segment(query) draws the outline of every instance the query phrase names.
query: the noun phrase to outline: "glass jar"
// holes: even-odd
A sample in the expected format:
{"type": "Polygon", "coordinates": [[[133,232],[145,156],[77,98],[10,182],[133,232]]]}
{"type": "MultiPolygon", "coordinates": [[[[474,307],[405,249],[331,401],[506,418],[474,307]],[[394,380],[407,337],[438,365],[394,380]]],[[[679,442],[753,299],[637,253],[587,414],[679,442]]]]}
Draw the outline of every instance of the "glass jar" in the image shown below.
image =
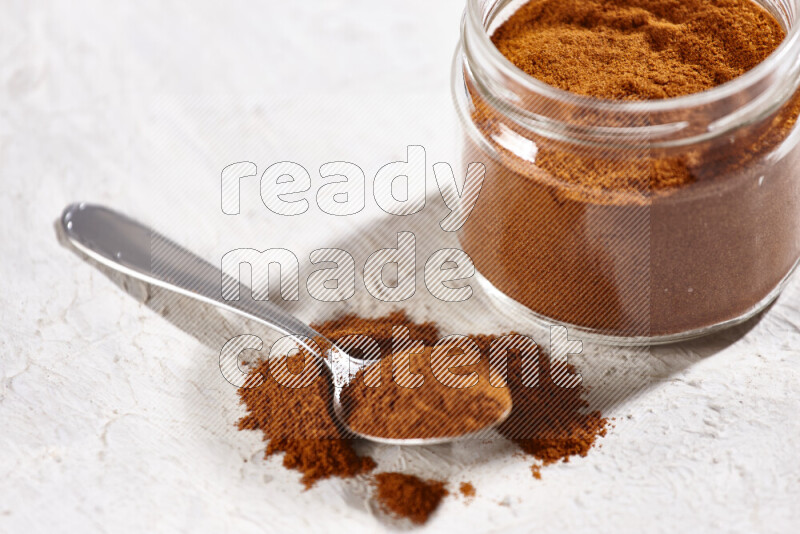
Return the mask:
{"type": "Polygon", "coordinates": [[[796,22],[800,0],[761,0],[761,5],[774,15],[788,33],[784,41],[768,59],[739,78],[708,91],[678,98],[648,101],[612,101],[576,95],[542,83],[517,68],[496,49],[488,36],[519,2],[507,0],[468,0],[453,69],[453,95],[462,126],[464,163],[483,162],[486,172],[476,205],[458,235],[462,246],[474,261],[480,282],[502,310],[545,324],[562,324],[588,338],[620,344],[646,344],[668,342],[698,336],[744,321],[765,308],[778,294],[800,259],[800,128],[795,124],[800,110],[800,38],[796,22]]]}

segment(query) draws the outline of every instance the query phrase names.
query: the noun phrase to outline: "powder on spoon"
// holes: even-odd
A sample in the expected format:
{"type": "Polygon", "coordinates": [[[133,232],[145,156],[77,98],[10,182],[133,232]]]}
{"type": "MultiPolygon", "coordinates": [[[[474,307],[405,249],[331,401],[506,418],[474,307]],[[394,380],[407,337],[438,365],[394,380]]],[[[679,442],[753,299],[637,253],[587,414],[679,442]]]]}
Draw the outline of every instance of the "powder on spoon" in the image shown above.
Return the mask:
{"type": "Polygon", "coordinates": [[[353,430],[361,434],[393,439],[434,438],[456,437],[478,431],[501,420],[511,407],[511,397],[507,388],[498,388],[491,385],[487,376],[478,374],[479,364],[462,365],[447,371],[447,366],[464,353],[456,349],[452,355],[445,351],[432,356],[433,348],[427,347],[418,353],[404,351],[385,358],[380,362],[359,372],[349,386],[344,389],[342,399],[346,421],[353,430]],[[422,385],[412,388],[400,384],[403,370],[409,370],[422,385]],[[472,372],[475,383],[465,387],[452,387],[467,379],[472,372]],[[380,385],[368,385],[366,379],[370,373],[372,378],[380,378],[380,385]]]}

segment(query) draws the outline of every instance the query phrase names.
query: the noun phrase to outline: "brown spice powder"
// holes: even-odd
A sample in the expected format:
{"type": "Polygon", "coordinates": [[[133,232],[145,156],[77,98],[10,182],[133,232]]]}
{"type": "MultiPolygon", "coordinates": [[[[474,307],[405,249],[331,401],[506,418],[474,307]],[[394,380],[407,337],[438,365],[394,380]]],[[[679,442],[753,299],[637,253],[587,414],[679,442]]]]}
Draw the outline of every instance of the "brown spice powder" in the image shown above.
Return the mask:
{"type": "Polygon", "coordinates": [[[537,464],[533,464],[531,467],[532,476],[537,480],[541,480],[541,465],[537,464]]]}
{"type": "MultiPolygon", "coordinates": [[[[480,363],[453,368],[451,376],[446,369],[450,359],[445,352],[440,357],[432,356],[433,347],[428,346],[422,352],[393,354],[375,365],[381,369],[368,368],[359,372],[352,383],[343,391],[342,398],[346,421],[354,431],[368,435],[393,439],[454,437],[478,431],[501,419],[511,406],[511,398],[507,388],[497,388],[491,385],[486,374],[479,375],[480,363]],[[400,383],[405,379],[410,380],[410,375],[401,371],[407,369],[423,382],[419,387],[406,387],[400,383]],[[468,387],[457,387],[459,379],[465,378],[473,373],[478,382],[468,387]],[[370,387],[365,379],[369,373],[375,373],[371,378],[380,377],[380,385],[370,387]],[[442,377],[442,371],[449,374],[443,378],[447,385],[436,377],[442,377]],[[397,362],[405,359],[402,365],[397,362]]],[[[455,361],[461,353],[456,349],[455,361]]]]}
{"type": "Polygon", "coordinates": [[[672,0],[531,0],[517,11],[494,32],[492,39],[499,51],[526,73],[549,84],[577,94],[613,99],[660,99],[698,93],[734,79],[762,62],[783,40],[784,32],[774,17],[751,0],[687,0],[679,2],[672,0]]]}
{"type": "Polygon", "coordinates": [[[459,490],[463,496],[469,499],[473,498],[476,494],[475,488],[471,482],[462,482],[460,485],[459,490]]]}
{"type": "Polygon", "coordinates": [[[424,524],[438,507],[444,497],[448,495],[445,482],[434,480],[424,480],[416,476],[398,473],[380,473],[374,476],[376,491],[376,498],[384,511],[396,517],[405,518],[416,524],[424,524]]]}
{"type": "MultiPolygon", "coordinates": [[[[267,443],[265,457],[284,452],[283,461],[284,467],[302,472],[301,482],[308,488],[321,479],[332,477],[349,478],[372,470],[376,465],[370,457],[360,457],[355,451],[351,440],[344,439],[344,434],[329,411],[331,395],[330,388],[324,380],[317,380],[307,388],[292,389],[281,385],[271,377],[268,361],[261,361],[250,373],[248,381],[239,391],[241,402],[247,407],[248,413],[238,422],[239,430],[261,430],[267,443]],[[262,377],[266,378],[259,387],[249,387],[262,377]]],[[[302,365],[302,356],[292,357],[302,365]]]]}

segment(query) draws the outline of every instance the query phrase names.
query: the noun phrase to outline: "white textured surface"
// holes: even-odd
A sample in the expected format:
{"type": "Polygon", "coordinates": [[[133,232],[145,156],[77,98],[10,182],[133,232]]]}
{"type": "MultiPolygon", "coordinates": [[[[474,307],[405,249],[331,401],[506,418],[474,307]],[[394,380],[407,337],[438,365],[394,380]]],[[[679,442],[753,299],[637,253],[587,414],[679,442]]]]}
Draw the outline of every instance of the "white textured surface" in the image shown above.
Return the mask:
{"type": "MultiPolygon", "coordinates": [[[[370,510],[363,481],[327,481],[304,493],[295,473],[282,470],[278,459],[262,460],[259,436],[233,430],[240,411],[234,389],[222,377],[216,364],[222,339],[251,327],[155,293],[144,306],[56,243],[52,223],[66,203],[79,199],[112,205],[152,224],[211,259],[234,247],[290,247],[303,260],[313,248],[338,244],[361,255],[390,244],[393,231],[435,225],[435,205],[414,221],[379,221],[369,211],[356,220],[333,221],[314,210],[292,221],[269,218],[253,193],[243,199],[243,216],[226,219],[219,211],[219,171],[229,163],[249,159],[262,169],[278,159],[295,160],[314,172],[322,162],[338,159],[359,162],[370,177],[381,164],[403,157],[406,144],[424,144],[430,161],[457,161],[448,83],[450,57],[456,40],[462,2],[385,1],[267,2],[34,2],[8,0],[0,3],[0,269],[5,286],[0,299],[0,532],[249,531],[295,532],[305,529],[371,533],[387,525],[370,510]]],[[[705,340],[630,356],[590,348],[580,362],[593,393],[617,419],[615,428],[588,457],[545,469],[541,482],[530,477],[528,460],[512,455],[503,443],[462,445],[424,450],[374,449],[381,468],[446,475],[455,483],[471,479],[479,494],[471,504],[451,497],[424,530],[585,531],[796,531],[800,522],[800,284],[797,279],[762,320],[705,340]]],[[[479,294],[467,310],[434,308],[422,295],[412,305],[415,316],[443,318],[449,332],[489,331],[510,326],[484,308],[479,294]]],[[[307,303],[295,310],[306,319],[322,318],[335,310],[307,303]]],[[[361,292],[350,306],[377,312],[361,292]]]]}

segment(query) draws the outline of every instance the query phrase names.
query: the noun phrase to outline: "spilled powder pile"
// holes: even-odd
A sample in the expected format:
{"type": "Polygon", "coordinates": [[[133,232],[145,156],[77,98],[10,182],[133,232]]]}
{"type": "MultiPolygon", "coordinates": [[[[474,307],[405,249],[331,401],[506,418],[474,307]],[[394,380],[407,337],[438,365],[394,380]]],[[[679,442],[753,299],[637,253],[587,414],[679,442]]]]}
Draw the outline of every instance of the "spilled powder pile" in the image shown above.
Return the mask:
{"type": "MultiPolygon", "coordinates": [[[[355,442],[337,424],[331,412],[331,386],[322,376],[305,388],[295,389],[282,386],[273,377],[282,377],[303,372],[304,364],[312,365],[310,356],[296,355],[281,363],[260,361],[251,372],[245,386],[238,391],[248,413],[238,422],[241,430],[260,430],[267,442],[266,456],[283,453],[283,465],[302,474],[301,482],[308,488],[320,480],[332,477],[348,478],[369,473],[377,466],[371,457],[359,456],[354,447],[355,442]]],[[[538,352],[539,378],[538,387],[527,387],[522,383],[523,368],[519,355],[511,351],[508,361],[508,389],[513,400],[513,408],[508,418],[499,428],[500,433],[517,444],[521,450],[537,459],[539,466],[567,459],[573,455],[585,456],[598,437],[604,435],[607,422],[598,412],[588,412],[583,387],[563,388],[555,385],[550,378],[548,357],[542,352],[538,352]]],[[[381,473],[372,477],[376,498],[383,509],[396,516],[424,522],[447,494],[444,481],[428,481],[398,473],[381,473]]],[[[396,325],[408,328],[412,340],[420,340],[428,350],[440,339],[439,327],[432,323],[414,323],[402,311],[374,319],[367,319],[352,315],[312,326],[318,331],[335,342],[345,335],[362,334],[377,340],[383,359],[391,360],[392,330],[396,325]]],[[[480,350],[480,360],[476,365],[464,367],[465,372],[475,371],[484,381],[489,374],[489,346],[499,336],[475,335],[470,337],[480,350]]],[[[475,490],[462,485],[461,492],[465,495],[475,490]]]]}
{"type": "MultiPolygon", "coordinates": [[[[251,372],[245,386],[239,390],[241,401],[247,408],[248,414],[239,421],[238,426],[240,430],[261,430],[267,443],[266,456],[284,452],[283,466],[302,472],[301,482],[308,488],[319,480],[334,476],[347,478],[370,471],[376,465],[371,458],[358,456],[352,446],[352,441],[343,439],[344,434],[335,423],[329,411],[331,393],[328,384],[322,380],[315,380],[309,387],[294,389],[284,387],[271,377],[268,362],[263,360],[251,372]],[[257,387],[249,387],[261,381],[264,376],[263,383],[257,387]]],[[[288,367],[293,363],[302,366],[303,357],[298,355],[291,358],[288,367]]]]}
{"type": "Polygon", "coordinates": [[[445,482],[434,480],[424,480],[416,476],[397,473],[380,473],[374,476],[374,483],[376,490],[376,499],[385,513],[402,518],[406,518],[417,524],[424,524],[433,512],[437,509],[443,498],[449,494],[445,482]]]}
{"type": "Polygon", "coordinates": [[[517,11],[493,33],[492,40],[501,53],[526,73],[549,84],[577,94],[613,99],[660,99],[698,93],[734,79],[762,62],[782,41],[785,34],[775,18],[751,0],[576,0],[531,0],[517,11]]]}

